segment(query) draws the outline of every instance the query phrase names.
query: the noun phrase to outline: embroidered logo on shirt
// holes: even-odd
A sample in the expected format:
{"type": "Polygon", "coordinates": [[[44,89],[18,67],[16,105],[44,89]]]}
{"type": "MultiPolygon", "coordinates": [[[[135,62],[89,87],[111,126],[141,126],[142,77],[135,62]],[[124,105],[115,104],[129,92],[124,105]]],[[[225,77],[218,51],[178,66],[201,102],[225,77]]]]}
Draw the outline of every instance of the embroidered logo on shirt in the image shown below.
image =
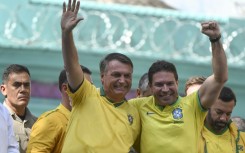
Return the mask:
{"type": "Polygon", "coordinates": [[[128,114],[128,120],[131,126],[133,123],[133,116],[130,114],[128,114]]]}
{"type": "Polygon", "coordinates": [[[182,109],[180,108],[176,108],[172,111],[172,115],[174,119],[181,119],[183,116],[182,109]]]}
{"type": "Polygon", "coordinates": [[[242,145],[238,145],[238,149],[239,151],[243,151],[244,150],[242,145]]]}

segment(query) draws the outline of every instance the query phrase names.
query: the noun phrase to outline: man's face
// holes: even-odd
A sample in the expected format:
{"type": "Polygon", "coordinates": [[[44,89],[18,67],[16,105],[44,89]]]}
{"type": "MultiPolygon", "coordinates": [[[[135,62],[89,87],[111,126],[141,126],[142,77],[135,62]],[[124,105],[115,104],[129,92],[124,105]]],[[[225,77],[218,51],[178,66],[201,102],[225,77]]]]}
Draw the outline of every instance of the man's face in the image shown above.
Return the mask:
{"type": "Polygon", "coordinates": [[[158,105],[164,106],[173,104],[177,99],[178,97],[178,82],[175,80],[174,75],[174,74],[170,72],[161,71],[156,73],[155,73],[152,78],[152,83],[150,86],[150,87],[158,105]]]}
{"type": "Polygon", "coordinates": [[[233,100],[229,102],[222,102],[221,98],[220,100],[219,98],[213,105],[210,109],[208,113],[207,120],[213,129],[214,131],[218,133],[223,131],[226,127],[231,116],[233,109],[235,105],[235,104],[234,100],[233,100]]]}
{"type": "Polygon", "coordinates": [[[133,70],[131,66],[127,64],[122,63],[116,60],[113,60],[109,62],[104,73],[102,74],[101,75],[101,81],[104,88],[105,93],[108,98],[116,102],[120,102],[120,101],[124,100],[125,96],[129,91],[131,87],[132,81],[132,76],[133,70]]]}
{"type": "Polygon", "coordinates": [[[19,73],[12,73],[8,76],[8,80],[1,85],[1,90],[2,94],[6,97],[5,99],[6,103],[12,107],[18,108],[18,107],[22,108],[27,106],[30,98],[30,85],[31,87],[30,77],[27,72],[23,72],[19,73]]]}

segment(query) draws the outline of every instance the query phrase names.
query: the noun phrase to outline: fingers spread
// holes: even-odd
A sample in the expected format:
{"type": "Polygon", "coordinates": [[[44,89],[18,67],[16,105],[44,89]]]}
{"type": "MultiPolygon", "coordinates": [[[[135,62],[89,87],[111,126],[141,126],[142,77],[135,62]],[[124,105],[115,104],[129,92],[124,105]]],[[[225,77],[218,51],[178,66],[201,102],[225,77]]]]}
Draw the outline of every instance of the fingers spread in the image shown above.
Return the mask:
{"type": "Polygon", "coordinates": [[[63,13],[66,12],[66,4],[67,3],[63,2],[63,13]]]}
{"type": "Polygon", "coordinates": [[[71,9],[71,0],[69,0],[68,3],[67,11],[70,11],[71,9]]]}
{"type": "Polygon", "coordinates": [[[75,10],[76,15],[77,14],[79,10],[80,6],[80,0],[78,0],[77,3],[75,10]]]}
{"type": "Polygon", "coordinates": [[[71,11],[74,11],[76,7],[76,0],[73,0],[72,5],[71,11]]]}

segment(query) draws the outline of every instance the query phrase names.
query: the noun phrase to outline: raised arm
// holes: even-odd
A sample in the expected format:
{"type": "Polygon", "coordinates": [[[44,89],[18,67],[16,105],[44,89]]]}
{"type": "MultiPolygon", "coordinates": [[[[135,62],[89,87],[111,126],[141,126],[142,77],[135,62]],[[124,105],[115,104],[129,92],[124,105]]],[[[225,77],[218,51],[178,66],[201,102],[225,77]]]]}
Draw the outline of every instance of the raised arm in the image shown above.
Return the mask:
{"type": "Polygon", "coordinates": [[[199,90],[199,94],[202,106],[207,109],[211,107],[211,106],[217,99],[223,86],[227,80],[228,78],[228,74],[227,61],[225,53],[222,44],[220,40],[221,35],[218,23],[214,21],[210,21],[208,22],[204,22],[201,24],[202,28],[202,33],[208,36],[210,40],[212,49],[212,63],[213,75],[209,76],[202,85],[199,90]]]}
{"type": "Polygon", "coordinates": [[[80,21],[84,18],[80,17],[76,17],[80,6],[80,1],[76,2],[76,0],[73,0],[72,4],[71,5],[71,0],[69,0],[67,8],[65,1],[63,4],[63,12],[61,20],[62,40],[62,51],[64,63],[65,71],[66,69],[67,79],[69,84],[72,89],[77,89],[78,87],[82,82],[84,78],[82,69],[81,69],[78,58],[77,50],[74,43],[72,31],[75,28],[79,21],[80,21]]]}

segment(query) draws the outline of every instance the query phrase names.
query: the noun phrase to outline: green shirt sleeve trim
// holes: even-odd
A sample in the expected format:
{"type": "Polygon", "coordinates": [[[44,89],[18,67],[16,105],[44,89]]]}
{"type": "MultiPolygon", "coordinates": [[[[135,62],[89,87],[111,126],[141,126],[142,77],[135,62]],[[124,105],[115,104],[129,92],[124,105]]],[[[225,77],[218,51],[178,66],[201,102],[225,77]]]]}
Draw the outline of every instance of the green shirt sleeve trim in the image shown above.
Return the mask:
{"type": "Polygon", "coordinates": [[[202,112],[208,111],[208,109],[204,108],[201,104],[201,102],[199,94],[199,89],[196,94],[197,96],[196,95],[199,107],[200,108],[202,112]]]}

